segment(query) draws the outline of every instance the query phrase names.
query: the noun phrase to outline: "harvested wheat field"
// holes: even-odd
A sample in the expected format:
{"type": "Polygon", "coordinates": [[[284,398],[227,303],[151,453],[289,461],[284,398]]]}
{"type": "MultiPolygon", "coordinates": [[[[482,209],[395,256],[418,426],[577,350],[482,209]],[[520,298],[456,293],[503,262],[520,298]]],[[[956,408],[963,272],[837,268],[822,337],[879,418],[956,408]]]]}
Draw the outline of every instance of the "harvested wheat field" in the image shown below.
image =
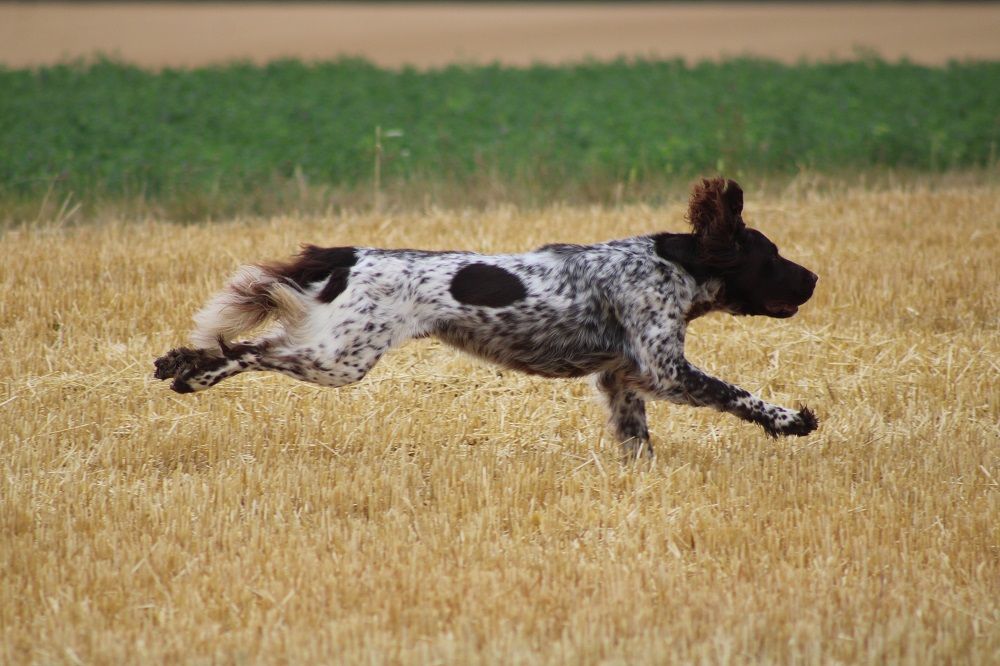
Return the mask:
{"type": "Polygon", "coordinates": [[[437,212],[234,221],[194,226],[114,221],[78,228],[47,226],[9,230],[2,237],[0,324],[0,531],[0,661],[7,663],[454,663],[875,662],[996,663],[1000,657],[1000,418],[997,259],[1000,254],[1000,185],[937,186],[818,193],[795,185],[778,196],[747,196],[747,219],[822,277],[815,298],[790,321],[709,316],[691,325],[688,355],[700,366],[782,404],[808,403],[821,417],[820,430],[805,439],[768,440],[761,430],[710,411],[656,404],[649,415],[658,455],[652,463],[623,467],[586,382],[536,379],[488,367],[430,341],[392,352],[358,385],[333,391],[263,374],[241,376],[198,396],[177,396],[151,377],[153,357],[182,342],[191,314],[240,262],[288,255],[300,241],[513,251],[552,241],[587,241],[682,227],[683,202],[660,209],[437,212]]]}

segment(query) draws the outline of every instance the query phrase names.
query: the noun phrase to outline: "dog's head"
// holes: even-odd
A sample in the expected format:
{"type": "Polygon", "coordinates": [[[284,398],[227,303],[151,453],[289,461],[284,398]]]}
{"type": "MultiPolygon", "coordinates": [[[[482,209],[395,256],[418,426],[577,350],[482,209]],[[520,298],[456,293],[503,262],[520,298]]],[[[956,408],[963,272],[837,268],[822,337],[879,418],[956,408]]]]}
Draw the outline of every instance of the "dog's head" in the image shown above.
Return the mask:
{"type": "Polygon", "coordinates": [[[743,191],[735,181],[721,178],[703,180],[694,186],[689,205],[689,220],[692,224],[697,264],[709,274],[722,279],[723,287],[719,295],[718,308],[733,314],[746,315],[763,315],[779,318],[790,317],[811,297],[818,278],[813,272],[779,255],[776,245],[757,230],[747,227],[742,219],[743,191]]]}

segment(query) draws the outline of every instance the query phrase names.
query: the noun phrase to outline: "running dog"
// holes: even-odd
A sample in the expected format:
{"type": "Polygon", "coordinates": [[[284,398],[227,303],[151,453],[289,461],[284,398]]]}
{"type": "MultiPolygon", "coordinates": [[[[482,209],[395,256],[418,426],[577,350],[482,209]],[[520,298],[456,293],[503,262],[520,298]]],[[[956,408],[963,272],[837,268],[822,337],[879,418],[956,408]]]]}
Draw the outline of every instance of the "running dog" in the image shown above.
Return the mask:
{"type": "Polygon", "coordinates": [[[473,253],[307,246],[290,262],[246,266],[196,314],[191,346],[174,349],[155,361],[155,376],[180,394],[200,391],[247,370],[275,371],[322,386],[337,387],[360,381],[387,350],[414,338],[433,336],[458,349],[509,368],[554,379],[593,375],[610,413],[610,424],[627,457],[652,456],[644,400],[653,399],[714,408],[761,426],[769,436],[806,435],[818,427],[814,414],[805,407],[795,410],[770,404],[693,366],[683,355],[687,322],[711,311],[782,318],[790,317],[813,295],[817,275],[780,255],[774,243],[742,221],[743,191],[735,181],[717,178],[700,181],[693,189],[688,212],[692,233],[659,233],[591,245],[551,244],[528,253],[490,256],[473,253]],[[275,318],[278,323],[257,338],[236,342],[236,337],[275,318]]]}

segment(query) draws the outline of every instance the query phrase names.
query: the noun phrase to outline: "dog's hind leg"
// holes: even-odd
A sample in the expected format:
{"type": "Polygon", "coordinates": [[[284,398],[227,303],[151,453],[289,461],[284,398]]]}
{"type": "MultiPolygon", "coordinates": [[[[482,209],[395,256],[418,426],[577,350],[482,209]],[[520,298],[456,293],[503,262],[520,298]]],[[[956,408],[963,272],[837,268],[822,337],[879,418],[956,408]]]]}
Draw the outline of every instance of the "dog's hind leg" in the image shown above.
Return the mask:
{"type": "Polygon", "coordinates": [[[361,380],[389,348],[423,332],[408,313],[397,308],[393,299],[372,299],[365,284],[350,286],[330,304],[281,285],[266,284],[266,298],[250,299],[259,282],[253,282],[217,296],[196,318],[198,327],[192,338],[197,348],[177,348],[157,360],[155,376],[160,379],[173,379],[171,389],[183,393],[201,391],[237,374],[247,371],[275,371],[303,381],[330,387],[344,386],[361,380]],[[259,302],[277,309],[279,326],[259,339],[229,344],[222,334],[243,328],[242,319],[231,325],[229,321],[246,310],[254,314],[259,302]]]}
{"type": "Polygon", "coordinates": [[[603,371],[596,376],[596,387],[602,396],[609,412],[609,423],[622,447],[623,455],[626,461],[632,461],[642,457],[651,458],[653,454],[647,423],[644,400],[640,395],[626,385],[624,370],[603,371]]]}
{"type": "Polygon", "coordinates": [[[277,370],[301,379],[305,379],[301,370],[301,355],[295,359],[285,358],[289,354],[282,354],[276,358],[275,352],[283,348],[284,338],[275,336],[228,345],[220,341],[218,347],[209,349],[183,347],[172,350],[155,361],[155,377],[162,380],[172,379],[171,389],[179,393],[188,393],[201,391],[211,387],[228,378],[247,371],[262,370],[277,370]]]}
{"type": "Polygon", "coordinates": [[[303,381],[330,387],[344,386],[361,380],[388,349],[391,341],[385,336],[362,339],[358,336],[342,336],[310,345],[294,344],[283,332],[255,340],[229,345],[222,343],[216,349],[193,349],[184,347],[172,350],[155,361],[155,377],[162,380],[172,379],[171,389],[179,393],[187,393],[201,391],[211,387],[225,379],[246,371],[275,371],[303,381]]]}

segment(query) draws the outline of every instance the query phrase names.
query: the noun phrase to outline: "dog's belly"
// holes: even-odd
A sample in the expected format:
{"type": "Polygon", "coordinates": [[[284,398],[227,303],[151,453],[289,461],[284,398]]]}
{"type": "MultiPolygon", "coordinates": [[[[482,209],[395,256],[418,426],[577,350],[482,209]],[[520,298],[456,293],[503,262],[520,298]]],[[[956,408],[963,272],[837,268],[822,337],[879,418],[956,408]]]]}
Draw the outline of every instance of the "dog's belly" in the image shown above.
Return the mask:
{"type": "Polygon", "coordinates": [[[581,336],[580,331],[562,330],[559,325],[544,331],[538,330],[531,332],[489,330],[453,324],[444,324],[436,329],[433,334],[447,344],[505,367],[528,373],[551,378],[570,378],[584,376],[620,364],[620,346],[616,345],[611,337],[602,335],[581,336]]]}

